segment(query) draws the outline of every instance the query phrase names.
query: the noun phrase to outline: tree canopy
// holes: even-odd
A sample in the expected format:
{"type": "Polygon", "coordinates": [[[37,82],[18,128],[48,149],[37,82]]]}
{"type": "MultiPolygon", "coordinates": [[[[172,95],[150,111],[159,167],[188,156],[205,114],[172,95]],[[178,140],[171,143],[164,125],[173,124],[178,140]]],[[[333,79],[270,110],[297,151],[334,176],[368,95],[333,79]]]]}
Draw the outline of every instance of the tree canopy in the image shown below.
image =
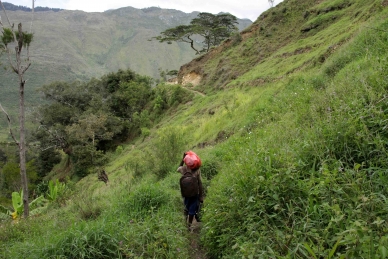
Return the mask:
{"type": "Polygon", "coordinates": [[[40,125],[34,136],[35,140],[40,143],[40,152],[38,162],[38,173],[42,176],[50,171],[56,160],[49,156],[50,152],[54,157],[60,149],[68,156],[75,174],[82,177],[88,174],[90,168],[101,166],[106,162],[106,152],[115,150],[118,143],[135,138],[147,130],[153,122],[159,119],[164,110],[186,100],[191,97],[180,87],[152,87],[152,79],[146,76],[141,76],[130,70],[120,71],[108,74],[99,79],[92,79],[88,82],[55,82],[44,86],[40,89],[46,101],[40,108],[36,117],[40,125]]]}
{"type": "Polygon", "coordinates": [[[192,20],[189,25],[180,25],[176,27],[168,29],[160,33],[162,35],[152,38],[162,42],[166,42],[170,45],[173,41],[178,42],[185,42],[190,44],[192,49],[198,54],[205,52],[208,52],[211,47],[219,45],[224,40],[231,36],[234,33],[238,31],[236,24],[238,24],[236,17],[230,14],[224,14],[212,15],[214,14],[203,12],[205,13],[199,13],[197,17],[192,20]],[[198,46],[194,45],[196,36],[202,38],[202,46],[198,46]]]}

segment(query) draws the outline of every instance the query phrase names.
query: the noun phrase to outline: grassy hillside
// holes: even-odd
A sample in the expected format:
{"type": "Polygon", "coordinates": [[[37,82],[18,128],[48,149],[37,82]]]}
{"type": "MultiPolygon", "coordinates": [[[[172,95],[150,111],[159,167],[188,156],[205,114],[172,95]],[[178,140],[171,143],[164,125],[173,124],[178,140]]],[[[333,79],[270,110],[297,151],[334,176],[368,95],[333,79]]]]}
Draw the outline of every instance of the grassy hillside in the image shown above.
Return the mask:
{"type": "MultiPolygon", "coordinates": [[[[161,31],[183,24],[187,24],[198,15],[198,12],[188,13],[170,9],[153,8],[138,9],[130,7],[126,7],[101,13],[88,13],[80,11],[43,11],[35,13],[33,26],[34,38],[30,50],[32,65],[26,73],[26,94],[27,108],[31,109],[42,101],[36,90],[40,86],[56,81],[70,81],[79,80],[83,81],[122,69],[130,69],[138,73],[156,78],[160,78],[158,69],[169,70],[178,70],[181,65],[191,60],[196,54],[187,43],[162,44],[157,41],[148,41],[153,37],[158,36],[161,31]]],[[[18,90],[17,77],[8,69],[0,69],[0,101],[10,114],[17,118],[18,90]]],[[[31,13],[22,11],[8,11],[11,22],[16,24],[21,22],[25,30],[30,31],[31,13]]],[[[245,19],[239,19],[239,30],[245,29],[252,21],[245,19]]],[[[7,68],[6,55],[2,55],[0,61],[3,66],[7,68]]],[[[0,116],[0,129],[4,129],[6,124],[2,116],[0,116]]]]}
{"type": "MultiPolygon", "coordinates": [[[[159,77],[158,69],[178,69],[183,64],[191,60],[195,55],[188,44],[175,43],[171,44],[161,44],[156,41],[149,41],[152,37],[157,36],[162,31],[175,26],[188,23],[197,16],[198,12],[188,14],[177,10],[156,8],[137,9],[130,7],[126,7],[115,10],[111,10],[101,13],[88,13],[80,11],[71,11],[65,10],[57,12],[49,11],[35,13],[33,26],[34,38],[30,51],[33,64],[26,75],[31,89],[55,81],[88,80],[93,77],[99,77],[109,72],[130,68],[135,72],[157,78],[159,77]]],[[[8,11],[8,15],[14,23],[22,22],[25,30],[30,30],[31,13],[20,11],[8,11]]],[[[3,79],[0,87],[10,87],[13,77],[3,71],[1,75],[3,79]]],[[[239,29],[245,28],[252,22],[239,19],[239,29]]],[[[30,92],[30,100],[37,96],[30,92]]]]}
{"type": "Polygon", "coordinates": [[[179,74],[181,81],[189,74],[201,79],[200,83],[191,89],[205,93],[163,115],[160,123],[152,129],[149,137],[125,144],[111,155],[111,162],[105,167],[110,179],[108,186],[98,180],[96,175],[90,175],[74,185],[68,183],[68,192],[38,217],[12,224],[7,220],[1,225],[0,250],[4,258],[18,257],[25,258],[123,258],[187,258],[194,253],[190,244],[193,234],[187,233],[182,217],[178,182],[179,176],[175,171],[183,150],[192,149],[200,155],[203,161],[202,171],[206,192],[204,214],[200,233],[201,247],[209,258],[386,258],[388,249],[387,228],[387,150],[388,136],[386,128],[388,118],[387,79],[388,39],[387,0],[338,0],[334,1],[298,0],[287,0],[262,15],[241,35],[182,67],[179,74]],[[160,176],[159,168],[171,167],[169,175],[160,176]]]}

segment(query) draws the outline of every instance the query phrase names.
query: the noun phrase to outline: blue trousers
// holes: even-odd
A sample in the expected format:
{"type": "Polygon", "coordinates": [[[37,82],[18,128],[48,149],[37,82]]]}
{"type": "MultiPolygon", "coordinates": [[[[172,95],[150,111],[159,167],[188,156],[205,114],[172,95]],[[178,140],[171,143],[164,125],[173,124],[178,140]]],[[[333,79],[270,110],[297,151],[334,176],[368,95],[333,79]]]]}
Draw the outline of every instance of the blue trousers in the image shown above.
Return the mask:
{"type": "Polygon", "coordinates": [[[199,204],[199,195],[192,197],[185,197],[184,200],[185,209],[188,213],[188,215],[194,215],[198,212],[199,204]]]}

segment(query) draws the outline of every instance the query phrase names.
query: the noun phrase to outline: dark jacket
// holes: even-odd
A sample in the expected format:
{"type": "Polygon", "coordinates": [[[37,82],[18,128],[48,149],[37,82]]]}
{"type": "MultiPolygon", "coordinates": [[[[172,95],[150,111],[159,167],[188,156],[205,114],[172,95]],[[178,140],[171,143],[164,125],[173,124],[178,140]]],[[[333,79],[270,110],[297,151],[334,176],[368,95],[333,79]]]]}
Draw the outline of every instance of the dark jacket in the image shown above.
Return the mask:
{"type": "Polygon", "coordinates": [[[199,168],[194,170],[193,170],[189,168],[185,165],[182,166],[179,166],[177,170],[179,172],[183,175],[187,172],[191,172],[195,178],[196,177],[198,179],[199,191],[199,199],[202,203],[203,201],[203,195],[204,197],[202,181],[201,176],[201,172],[199,168]]]}

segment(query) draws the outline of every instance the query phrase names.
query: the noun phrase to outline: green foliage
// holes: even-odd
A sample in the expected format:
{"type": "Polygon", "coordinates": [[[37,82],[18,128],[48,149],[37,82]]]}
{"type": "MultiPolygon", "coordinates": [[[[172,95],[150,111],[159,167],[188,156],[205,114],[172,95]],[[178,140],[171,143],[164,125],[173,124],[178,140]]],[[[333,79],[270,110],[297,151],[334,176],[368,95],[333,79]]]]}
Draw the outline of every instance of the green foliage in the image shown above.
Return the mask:
{"type": "Polygon", "coordinates": [[[66,187],[65,183],[61,183],[58,179],[55,181],[51,180],[48,182],[48,186],[47,197],[50,201],[55,201],[57,200],[59,196],[63,195],[66,189],[66,187]]]}
{"type": "MultiPolygon", "coordinates": [[[[284,2],[257,19],[257,27],[265,27],[264,31],[252,28],[244,35],[241,44],[225,47],[206,61],[195,61],[197,71],[206,71],[205,81],[211,78],[214,70],[226,70],[219,74],[220,80],[231,71],[238,70],[239,76],[233,81],[226,79],[222,92],[214,90],[220,83],[198,86],[207,96],[197,96],[171,110],[170,99],[174,90],[171,86],[159,86],[152,90],[150,102],[146,105],[147,113],[138,112],[131,114],[138,130],[145,127],[152,132],[147,139],[133,139],[120,155],[112,154],[113,160],[106,166],[110,179],[110,185],[98,184],[94,174],[86,177],[76,185],[81,191],[68,202],[72,207],[53,208],[37,220],[47,223],[38,228],[33,217],[28,228],[22,223],[2,227],[0,234],[0,248],[5,258],[45,258],[53,255],[57,257],[82,258],[103,256],[113,258],[193,258],[189,245],[197,233],[187,233],[182,217],[182,202],[179,192],[179,174],[175,172],[183,151],[190,147],[199,148],[203,161],[202,174],[205,181],[206,194],[201,232],[201,247],[209,258],[386,258],[388,249],[387,228],[387,150],[388,136],[386,131],[388,108],[386,93],[388,88],[387,9],[382,9],[380,1],[355,0],[343,14],[347,19],[336,19],[321,30],[301,35],[298,28],[310,18],[302,14],[317,3],[313,0],[284,2]],[[152,110],[157,96],[164,109],[152,110]],[[373,22],[366,24],[368,12],[373,22]],[[89,188],[90,192],[85,196],[84,188],[89,188]],[[273,35],[266,38],[267,29],[273,35]],[[104,248],[97,239],[107,244],[104,248]],[[317,63],[317,57],[326,57],[317,63]],[[157,118],[157,127],[151,127],[157,118]],[[358,29],[355,37],[353,27],[358,29]]],[[[323,1],[322,4],[337,3],[341,1],[323,1]]]]}
{"type": "Polygon", "coordinates": [[[182,155],[181,155],[184,151],[185,141],[183,133],[181,129],[175,127],[165,128],[166,129],[158,131],[158,137],[154,145],[153,153],[152,155],[156,165],[157,165],[155,174],[160,178],[164,178],[169,171],[175,171],[181,159],[182,155]]]}
{"type": "Polygon", "coordinates": [[[38,157],[36,159],[36,164],[38,172],[38,176],[42,179],[43,178],[51,171],[53,167],[61,161],[61,156],[60,154],[57,150],[47,149],[38,153],[38,157]]]}
{"type": "Polygon", "coordinates": [[[314,12],[321,13],[325,13],[336,10],[339,10],[351,5],[351,2],[348,0],[335,0],[333,1],[327,2],[323,2],[318,5],[319,6],[314,7],[312,11],[314,12]]]}
{"type": "Polygon", "coordinates": [[[130,117],[133,113],[137,112],[141,112],[144,108],[148,101],[151,93],[151,80],[147,77],[143,77],[137,76],[136,80],[124,82],[120,82],[119,87],[115,92],[112,97],[110,105],[113,110],[121,117],[130,117]]]}
{"type": "Polygon", "coordinates": [[[118,145],[115,151],[115,153],[120,154],[123,152],[123,146],[119,145],[119,147],[118,145]]]}
{"type": "MultiPolygon", "coordinates": [[[[192,59],[195,55],[188,44],[177,44],[165,46],[156,42],[148,42],[149,37],[156,35],[170,27],[174,27],[181,24],[187,24],[198,14],[194,13],[185,13],[171,9],[164,11],[168,18],[160,21],[159,8],[148,12],[141,11],[144,15],[139,17],[131,11],[119,14],[122,10],[110,10],[108,17],[103,13],[95,13],[73,14],[71,19],[63,12],[55,12],[55,18],[51,16],[52,12],[39,12],[42,22],[34,26],[34,36],[33,40],[35,46],[48,46],[45,50],[47,55],[51,57],[52,62],[47,62],[46,55],[39,55],[35,52],[30,52],[33,56],[33,62],[26,75],[28,86],[26,90],[26,101],[30,107],[42,104],[41,96],[37,90],[41,86],[57,81],[72,82],[76,80],[85,82],[93,78],[98,78],[110,72],[115,72],[121,68],[130,68],[139,74],[157,78],[158,74],[157,68],[162,67],[169,70],[178,68],[192,59]],[[79,39],[78,35],[66,29],[74,26],[79,27],[81,33],[85,36],[83,43],[79,39]],[[61,55],[57,55],[58,51],[63,49],[67,53],[65,61],[61,55]],[[106,22],[96,25],[94,20],[97,16],[106,22]],[[124,25],[125,21],[133,25],[129,28],[124,25]],[[97,27],[99,35],[91,33],[97,27]],[[82,44],[88,45],[87,52],[82,44]],[[57,40],[65,37],[67,41],[57,40]],[[112,28],[114,28],[115,32],[112,36],[112,28]]],[[[12,83],[13,74],[8,70],[0,69],[0,96],[8,96],[0,102],[6,108],[10,115],[17,114],[17,109],[13,104],[18,102],[17,90],[12,83]]],[[[18,16],[21,21],[30,21],[31,13],[19,11],[18,16]]],[[[239,29],[242,30],[253,22],[247,19],[239,20],[239,29]]],[[[5,134],[7,130],[6,124],[2,124],[0,117],[1,132],[5,134]]],[[[5,64],[6,55],[2,55],[1,64],[5,64]]],[[[22,26],[29,30],[29,23],[22,26]]],[[[11,15],[11,20],[15,21],[11,15]]],[[[27,113],[27,118],[31,118],[27,113]]],[[[17,116],[13,121],[17,121],[17,116]]]]}
{"type": "Polygon", "coordinates": [[[169,76],[177,76],[179,71],[177,70],[171,70],[169,71],[168,71],[166,75],[169,76]]]}
{"type": "Polygon", "coordinates": [[[98,203],[97,200],[92,197],[85,196],[81,195],[80,195],[78,196],[77,196],[74,204],[75,206],[76,211],[79,213],[79,217],[83,220],[93,220],[99,217],[102,211],[101,207],[98,203]]]}
{"type": "Polygon", "coordinates": [[[94,146],[90,144],[86,146],[78,145],[72,147],[72,152],[71,160],[74,166],[74,172],[78,177],[83,177],[89,174],[89,169],[98,166],[103,166],[107,162],[108,158],[101,150],[97,150],[94,146]]]}
{"type": "Polygon", "coordinates": [[[133,114],[133,122],[134,128],[140,128],[140,129],[144,127],[150,127],[152,124],[150,113],[148,110],[144,110],[140,113],[136,112],[133,114]]]}
{"type": "Polygon", "coordinates": [[[139,186],[135,189],[131,193],[127,201],[123,205],[123,210],[135,219],[140,220],[145,217],[154,213],[164,205],[169,204],[171,197],[161,183],[146,183],[139,186]]]}
{"type": "MultiPolygon", "coordinates": [[[[21,185],[20,170],[19,164],[10,160],[6,163],[5,163],[0,172],[0,177],[1,181],[0,182],[3,186],[2,187],[2,195],[7,196],[12,192],[17,191],[21,189],[21,185]]],[[[34,159],[31,160],[26,163],[26,168],[28,179],[28,185],[31,190],[35,188],[35,183],[39,180],[38,177],[37,170],[34,159]]]]}
{"type": "Polygon", "coordinates": [[[134,151],[136,152],[131,152],[131,156],[126,159],[125,168],[126,172],[131,174],[133,177],[135,181],[140,179],[148,173],[152,171],[151,169],[153,165],[152,161],[149,160],[149,156],[146,152],[140,151],[134,151]]]}
{"type": "Polygon", "coordinates": [[[204,38],[203,43],[203,49],[199,52],[208,52],[210,48],[218,45],[224,40],[230,37],[234,33],[238,31],[236,26],[237,22],[237,18],[229,13],[223,14],[214,15],[210,13],[199,13],[197,18],[194,18],[191,22],[191,26],[193,26],[195,33],[200,35],[204,38]]]}
{"type": "Polygon", "coordinates": [[[1,149],[0,150],[0,163],[5,164],[7,161],[7,155],[5,151],[1,149]]]}
{"type": "MultiPolygon", "coordinates": [[[[387,102],[385,96],[387,85],[383,79],[388,72],[379,60],[387,58],[388,52],[383,47],[387,40],[386,33],[366,31],[358,36],[347,49],[347,54],[339,53],[325,65],[330,67],[343,56],[347,57],[347,65],[339,67],[334,77],[328,77],[327,73],[291,78],[285,82],[281,92],[269,97],[272,105],[256,111],[261,127],[235,138],[213,152],[223,162],[223,173],[213,178],[206,202],[202,240],[208,249],[211,256],[217,257],[286,258],[308,257],[317,258],[385,258],[387,246],[384,230],[387,226],[383,218],[387,213],[386,198],[388,194],[385,187],[387,183],[387,136],[384,123],[387,119],[387,102]],[[266,124],[262,123],[267,114],[276,119],[266,124]]],[[[387,23],[383,21],[380,28],[386,28],[387,23]]]]}
{"type": "Polygon", "coordinates": [[[1,39],[1,42],[6,46],[10,43],[14,41],[14,38],[12,30],[8,28],[3,28],[1,39]]]}
{"type": "MultiPolygon", "coordinates": [[[[8,214],[10,214],[14,220],[19,219],[23,214],[24,209],[23,200],[23,190],[21,190],[19,194],[19,192],[13,192],[12,195],[12,200],[13,212],[9,212],[8,214]]],[[[33,216],[38,214],[42,212],[45,208],[44,208],[47,204],[47,200],[42,196],[40,196],[33,200],[29,203],[30,215],[33,216]]]]}
{"type": "Polygon", "coordinates": [[[36,198],[29,203],[30,215],[31,216],[36,216],[40,215],[46,211],[49,201],[42,195],[36,198]]]}
{"type": "Polygon", "coordinates": [[[4,220],[6,220],[10,218],[10,214],[8,213],[10,213],[9,209],[8,209],[5,207],[1,205],[0,206],[0,222],[4,220]]]}
{"type": "Polygon", "coordinates": [[[189,43],[191,47],[197,54],[205,52],[208,52],[211,47],[219,45],[224,40],[230,37],[230,35],[238,30],[235,24],[237,24],[237,18],[230,14],[222,14],[214,15],[210,13],[199,13],[198,16],[191,21],[190,25],[181,25],[164,31],[160,33],[161,35],[153,38],[161,42],[166,42],[170,45],[172,41],[189,43]],[[195,35],[199,35],[203,38],[202,49],[198,49],[194,43],[195,35]]]}
{"type": "Polygon", "coordinates": [[[145,127],[144,127],[142,128],[141,129],[141,135],[143,138],[143,140],[148,137],[149,137],[151,133],[150,131],[151,130],[145,127]]]}
{"type": "MultiPolygon", "coordinates": [[[[49,102],[41,107],[41,126],[35,134],[36,139],[40,141],[46,147],[46,154],[40,154],[41,157],[51,154],[55,159],[56,149],[61,149],[71,157],[75,174],[82,177],[88,174],[88,169],[94,166],[102,166],[106,161],[105,152],[115,148],[115,142],[124,140],[128,137],[135,137],[139,135],[142,124],[149,125],[148,113],[143,110],[149,102],[151,95],[151,86],[152,80],[148,77],[138,75],[130,70],[124,71],[120,70],[116,73],[110,73],[99,80],[93,79],[86,83],[75,82],[71,83],[58,82],[43,86],[41,90],[49,102]]],[[[39,164],[44,167],[43,161],[39,164]]]]}
{"type": "Polygon", "coordinates": [[[67,231],[51,246],[46,246],[40,253],[41,258],[85,258],[120,258],[119,247],[119,241],[115,235],[106,231],[105,229],[99,226],[91,227],[86,227],[79,229],[75,229],[67,231]]]}
{"type": "MultiPolygon", "coordinates": [[[[23,46],[26,47],[30,45],[33,39],[33,34],[31,33],[27,33],[23,32],[22,35],[23,42],[23,46]]],[[[16,34],[17,40],[19,41],[20,34],[16,34]]]]}
{"type": "Polygon", "coordinates": [[[176,106],[188,100],[187,92],[185,89],[180,86],[176,85],[177,86],[173,86],[171,90],[172,92],[168,102],[169,102],[169,106],[176,106]]]}
{"type": "Polygon", "coordinates": [[[20,169],[18,164],[14,162],[7,162],[2,169],[2,173],[4,177],[4,180],[6,189],[13,191],[20,190],[21,186],[20,185],[20,169]]]}
{"type": "Polygon", "coordinates": [[[44,180],[42,181],[36,185],[35,191],[38,196],[42,195],[46,195],[46,193],[47,193],[49,189],[48,185],[48,181],[44,181],[44,180]]]}
{"type": "Polygon", "coordinates": [[[21,193],[15,192],[13,192],[12,195],[12,202],[13,210],[12,215],[13,219],[17,219],[19,216],[20,218],[23,213],[23,209],[24,211],[22,196],[23,198],[23,191],[19,192],[21,193]]]}
{"type": "MultiPolygon", "coordinates": [[[[161,114],[171,108],[177,107],[178,105],[189,101],[193,98],[194,94],[186,89],[179,85],[167,85],[161,84],[154,88],[152,93],[153,97],[151,101],[152,109],[152,113],[148,116],[155,117],[154,121],[160,120],[160,114],[161,114]]],[[[148,115],[148,113],[144,114],[148,115]]],[[[140,115],[143,116],[143,114],[140,115]]]]}
{"type": "Polygon", "coordinates": [[[210,180],[218,174],[218,168],[220,167],[216,161],[215,161],[209,160],[211,161],[203,161],[203,163],[201,167],[201,176],[208,180],[210,180]]]}
{"type": "Polygon", "coordinates": [[[336,12],[331,12],[323,14],[321,14],[314,18],[310,20],[305,24],[302,26],[301,31],[304,32],[312,30],[317,28],[322,29],[325,27],[330,25],[333,20],[338,19],[342,16],[342,12],[338,11],[336,12]]]}
{"type": "MultiPolygon", "coordinates": [[[[15,33],[16,39],[18,42],[19,40],[19,32],[13,32],[12,31],[11,29],[7,28],[3,28],[1,39],[1,41],[6,47],[9,43],[14,42],[14,35],[13,33],[15,33]]],[[[22,42],[24,47],[26,47],[30,45],[33,39],[33,34],[31,33],[22,32],[22,42]]]]}
{"type": "Polygon", "coordinates": [[[172,41],[190,43],[191,48],[198,54],[201,52],[195,48],[194,43],[194,39],[192,38],[196,33],[192,25],[179,25],[179,26],[165,30],[165,31],[161,32],[161,35],[153,38],[155,39],[162,43],[163,42],[167,42],[168,44],[172,44],[172,41]]]}

